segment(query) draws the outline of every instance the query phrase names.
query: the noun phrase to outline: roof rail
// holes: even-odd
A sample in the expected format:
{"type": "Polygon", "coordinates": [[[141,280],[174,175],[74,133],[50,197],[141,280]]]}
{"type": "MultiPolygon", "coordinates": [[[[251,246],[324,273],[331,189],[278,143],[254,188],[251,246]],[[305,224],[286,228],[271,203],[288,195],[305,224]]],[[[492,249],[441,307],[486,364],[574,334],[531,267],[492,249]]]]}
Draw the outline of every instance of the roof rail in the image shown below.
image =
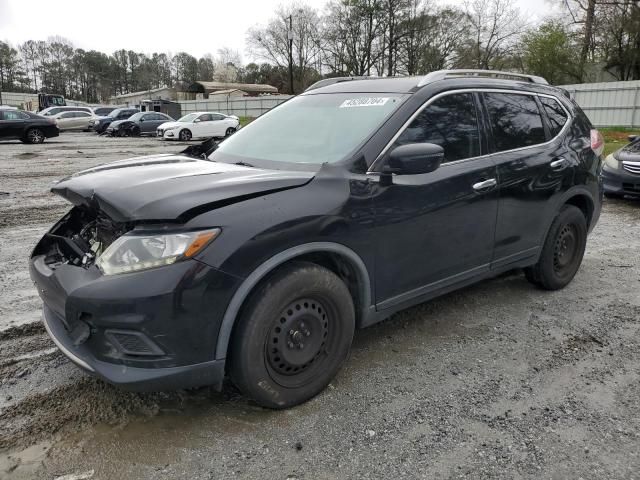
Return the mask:
{"type": "Polygon", "coordinates": [[[418,86],[422,86],[432,82],[449,78],[474,77],[486,77],[508,79],[522,80],[537,84],[549,85],[548,84],[547,80],[539,76],[500,71],[473,69],[456,69],[452,70],[445,70],[435,71],[425,75],[419,83],[418,86]]]}
{"type": "Polygon", "coordinates": [[[323,79],[316,82],[310,86],[305,89],[305,92],[313,90],[337,83],[348,81],[357,80],[365,80],[374,78],[378,78],[380,77],[360,76],[350,76],[346,77],[335,77],[323,79]]]}

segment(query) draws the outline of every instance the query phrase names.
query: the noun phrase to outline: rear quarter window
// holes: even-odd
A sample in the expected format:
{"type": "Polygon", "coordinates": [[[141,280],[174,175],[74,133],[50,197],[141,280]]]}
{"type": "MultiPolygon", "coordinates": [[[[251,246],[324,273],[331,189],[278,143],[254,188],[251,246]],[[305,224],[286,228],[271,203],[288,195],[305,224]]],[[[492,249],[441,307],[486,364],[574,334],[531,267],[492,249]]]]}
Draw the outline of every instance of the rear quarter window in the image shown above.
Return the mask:
{"type": "Polygon", "coordinates": [[[557,136],[561,131],[568,120],[568,116],[565,110],[556,99],[541,96],[539,99],[542,104],[548,119],[550,132],[552,137],[557,136]]]}
{"type": "Polygon", "coordinates": [[[495,150],[499,152],[521,148],[538,144],[545,143],[546,140],[542,117],[535,99],[532,95],[509,93],[485,93],[483,95],[489,118],[495,150]]]}

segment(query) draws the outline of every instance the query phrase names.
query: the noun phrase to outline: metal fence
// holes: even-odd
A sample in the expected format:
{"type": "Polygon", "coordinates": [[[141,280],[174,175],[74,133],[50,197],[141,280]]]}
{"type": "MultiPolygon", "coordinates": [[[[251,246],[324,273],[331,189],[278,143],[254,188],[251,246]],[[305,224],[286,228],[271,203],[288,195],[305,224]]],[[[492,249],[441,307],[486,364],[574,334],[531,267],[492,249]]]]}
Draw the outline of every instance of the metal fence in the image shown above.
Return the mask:
{"type": "Polygon", "coordinates": [[[223,113],[230,115],[249,117],[257,117],[290,98],[292,97],[288,95],[273,95],[269,96],[233,98],[234,97],[220,100],[212,100],[208,99],[202,100],[179,101],[182,111],[182,115],[198,111],[211,111],[223,113]]]}
{"type": "Polygon", "coordinates": [[[584,84],[566,85],[562,87],[570,92],[594,125],[600,127],[611,127],[615,126],[632,127],[640,127],[640,81],[624,81],[622,82],[611,82],[584,84]]]}

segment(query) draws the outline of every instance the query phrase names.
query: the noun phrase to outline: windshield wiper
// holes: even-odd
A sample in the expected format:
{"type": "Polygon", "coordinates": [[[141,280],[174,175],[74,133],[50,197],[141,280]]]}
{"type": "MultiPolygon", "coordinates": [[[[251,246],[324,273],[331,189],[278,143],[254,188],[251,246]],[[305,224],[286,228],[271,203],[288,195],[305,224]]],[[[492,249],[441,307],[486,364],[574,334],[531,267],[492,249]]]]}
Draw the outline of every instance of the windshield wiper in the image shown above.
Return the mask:
{"type": "Polygon", "coordinates": [[[241,161],[239,162],[233,163],[236,165],[250,167],[254,167],[254,165],[241,161]]]}

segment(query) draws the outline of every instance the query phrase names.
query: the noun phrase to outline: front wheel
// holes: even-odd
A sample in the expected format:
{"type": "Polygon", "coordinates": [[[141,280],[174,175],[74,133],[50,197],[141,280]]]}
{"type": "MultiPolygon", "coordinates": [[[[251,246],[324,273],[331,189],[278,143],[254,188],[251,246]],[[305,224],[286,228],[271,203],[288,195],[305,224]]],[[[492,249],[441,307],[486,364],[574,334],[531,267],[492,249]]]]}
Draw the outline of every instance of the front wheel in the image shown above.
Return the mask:
{"type": "Polygon", "coordinates": [[[561,210],[551,226],[543,247],[538,263],[524,270],[526,277],[530,282],[548,290],[556,290],[565,287],[574,277],[580,267],[586,246],[587,234],[587,224],[583,212],[577,207],[570,205],[565,205],[561,210]]]}
{"type": "Polygon", "coordinates": [[[192,136],[192,134],[189,130],[185,129],[183,129],[179,134],[179,139],[183,141],[187,141],[191,140],[192,136]]]}
{"type": "Polygon", "coordinates": [[[235,133],[236,129],[232,127],[228,127],[225,133],[225,137],[229,137],[230,136],[234,133],[235,133]]]}
{"type": "Polygon", "coordinates": [[[37,128],[32,128],[27,131],[25,138],[27,143],[32,144],[40,144],[44,142],[45,136],[41,130],[37,128]]]}
{"type": "Polygon", "coordinates": [[[314,264],[299,262],[283,267],[260,285],[250,297],[234,330],[230,347],[229,372],[231,378],[241,391],[264,407],[279,409],[293,406],[307,401],[323,390],[335,376],[348,355],[355,328],[355,318],[353,302],[348,288],[340,278],[329,270],[314,264]]]}

